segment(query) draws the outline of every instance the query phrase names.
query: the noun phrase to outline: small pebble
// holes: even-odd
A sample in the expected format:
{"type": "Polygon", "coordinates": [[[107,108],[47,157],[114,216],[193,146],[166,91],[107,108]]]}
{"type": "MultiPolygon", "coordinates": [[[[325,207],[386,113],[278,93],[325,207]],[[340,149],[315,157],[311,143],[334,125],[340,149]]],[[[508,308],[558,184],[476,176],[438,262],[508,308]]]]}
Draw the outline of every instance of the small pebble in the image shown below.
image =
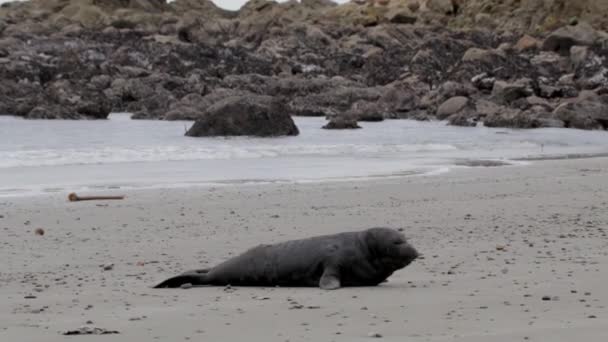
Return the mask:
{"type": "Polygon", "coordinates": [[[368,332],[368,337],[375,338],[380,338],[384,337],[379,333],[375,332],[370,332],[369,334],[368,332]]]}
{"type": "Polygon", "coordinates": [[[35,230],[35,234],[39,236],[43,236],[45,233],[44,229],[40,228],[38,228],[35,230]]]}
{"type": "Polygon", "coordinates": [[[103,267],[103,270],[106,271],[112,270],[114,266],[114,264],[110,263],[109,264],[105,264],[103,267]]]}

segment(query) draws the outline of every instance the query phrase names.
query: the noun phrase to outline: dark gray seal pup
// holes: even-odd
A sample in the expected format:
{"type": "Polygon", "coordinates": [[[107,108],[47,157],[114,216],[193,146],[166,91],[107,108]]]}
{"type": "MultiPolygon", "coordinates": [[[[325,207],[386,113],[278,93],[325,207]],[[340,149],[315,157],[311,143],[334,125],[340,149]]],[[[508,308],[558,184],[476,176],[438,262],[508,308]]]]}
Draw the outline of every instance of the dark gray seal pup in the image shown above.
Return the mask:
{"type": "Polygon", "coordinates": [[[270,245],[261,245],[253,248],[210,269],[189,271],[158,284],[155,288],[176,288],[186,284],[196,285],[271,286],[300,287],[318,287],[329,290],[350,286],[375,286],[383,282],[394,272],[407,266],[418,257],[418,252],[407,241],[403,234],[391,228],[372,228],[358,232],[348,232],[289,241],[270,245]]]}

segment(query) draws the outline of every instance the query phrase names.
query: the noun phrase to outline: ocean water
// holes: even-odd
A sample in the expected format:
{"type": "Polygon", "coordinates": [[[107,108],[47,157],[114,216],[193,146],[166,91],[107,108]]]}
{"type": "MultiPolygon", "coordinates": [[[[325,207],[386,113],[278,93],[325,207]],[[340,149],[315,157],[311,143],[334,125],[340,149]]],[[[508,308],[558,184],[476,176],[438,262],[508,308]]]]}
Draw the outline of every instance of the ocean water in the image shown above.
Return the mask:
{"type": "Polygon", "coordinates": [[[192,123],[183,121],[170,122],[129,120],[129,114],[113,114],[108,121],[33,121],[0,116],[0,196],[18,196],[54,192],[89,191],[94,190],[240,184],[257,183],[345,181],[371,178],[443,173],[462,166],[456,166],[463,160],[500,160],[522,165],[520,159],[577,154],[608,152],[608,133],[563,129],[516,130],[479,127],[471,128],[453,127],[441,122],[421,122],[405,120],[390,120],[378,123],[361,123],[361,130],[331,131],[319,129],[326,121],[322,118],[294,118],[301,134],[296,137],[266,138],[239,137],[201,138],[185,137],[184,132],[192,123]]]}

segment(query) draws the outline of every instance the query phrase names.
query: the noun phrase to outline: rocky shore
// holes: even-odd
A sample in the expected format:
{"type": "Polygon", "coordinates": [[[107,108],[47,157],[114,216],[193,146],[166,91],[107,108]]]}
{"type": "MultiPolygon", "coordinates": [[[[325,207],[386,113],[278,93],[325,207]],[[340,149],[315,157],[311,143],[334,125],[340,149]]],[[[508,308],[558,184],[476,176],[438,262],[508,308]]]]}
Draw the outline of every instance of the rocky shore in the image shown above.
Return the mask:
{"type": "MultiPolygon", "coordinates": [[[[380,0],[339,5],[325,0],[306,0],[281,3],[253,0],[236,12],[223,10],[206,0],[177,0],[168,4],[163,0],[33,0],[0,6],[0,113],[32,119],[103,119],[115,111],[133,112],[133,119],[194,120],[213,122],[230,115],[240,102],[255,106],[253,133],[263,120],[278,120],[279,134],[298,134],[283,115],[325,116],[342,122],[391,119],[446,120],[453,125],[471,126],[483,122],[486,126],[526,128],[559,127],[608,130],[608,35],[605,31],[608,21],[599,14],[608,10],[603,1],[583,1],[557,6],[564,1],[520,2],[509,5],[480,0],[380,0]]],[[[237,112],[238,120],[249,115],[237,112]]]]}

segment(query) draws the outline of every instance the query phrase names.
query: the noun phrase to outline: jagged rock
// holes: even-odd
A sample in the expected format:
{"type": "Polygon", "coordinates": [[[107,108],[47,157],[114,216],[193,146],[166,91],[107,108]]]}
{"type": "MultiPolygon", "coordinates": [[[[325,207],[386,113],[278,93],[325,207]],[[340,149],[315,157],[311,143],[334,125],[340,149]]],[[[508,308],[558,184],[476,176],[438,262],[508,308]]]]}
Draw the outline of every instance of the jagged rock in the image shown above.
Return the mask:
{"type": "Polygon", "coordinates": [[[373,87],[341,87],[328,90],[322,93],[294,97],[289,106],[294,109],[299,116],[304,113],[313,114],[313,116],[320,116],[315,114],[328,113],[330,117],[333,113],[340,113],[349,110],[354,102],[359,101],[375,102],[379,100],[382,95],[382,89],[373,87]]]}
{"type": "Polygon", "coordinates": [[[204,96],[198,93],[191,93],[183,97],[179,101],[175,101],[170,104],[168,110],[160,117],[164,120],[172,121],[177,120],[195,120],[201,117],[215,104],[229,97],[250,96],[255,96],[255,94],[249,92],[232,89],[219,88],[204,96]]]}
{"type": "Polygon", "coordinates": [[[288,112],[288,108],[280,101],[269,96],[251,95],[253,96],[236,96],[227,98],[208,108],[204,116],[196,120],[192,127],[187,131],[186,135],[194,137],[211,136],[236,136],[245,135],[267,137],[290,135],[298,135],[299,131],[288,112]]]}
{"type": "Polygon", "coordinates": [[[339,116],[338,117],[334,117],[330,119],[330,120],[327,124],[322,127],[324,129],[359,129],[361,128],[357,123],[356,119],[352,118],[347,118],[339,116]]]}
{"type": "Polygon", "coordinates": [[[477,89],[487,91],[491,91],[493,88],[496,81],[496,78],[492,77],[489,77],[487,73],[483,73],[472,77],[471,82],[477,89]]]}
{"type": "Polygon", "coordinates": [[[591,77],[579,81],[580,87],[583,89],[593,89],[600,88],[608,86],[608,68],[603,68],[591,77]]]}
{"type": "Polygon", "coordinates": [[[411,15],[411,11],[401,10],[397,11],[387,14],[386,18],[387,18],[389,22],[397,24],[414,24],[417,22],[418,18],[415,16],[411,15]]]}
{"type": "Polygon", "coordinates": [[[608,128],[608,105],[598,100],[589,100],[586,99],[573,102],[565,103],[557,107],[553,113],[554,117],[564,122],[565,127],[592,130],[600,129],[607,130],[608,128]]]}
{"type": "Polygon", "coordinates": [[[551,33],[545,40],[542,46],[543,50],[558,52],[564,55],[569,54],[571,47],[575,45],[586,46],[593,45],[598,38],[599,37],[597,31],[587,23],[580,23],[576,25],[570,25],[562,27],[551,33]]]}
{"type": "Polygon", "coordinates": [[[345,116],[354,118],[357,121],[361,121],[376,122],[384,120],[384,113],[381,107],[376,103],[369,102],[365,101],[358,101],[353,104],[353,106],[346,112],[345,116]]]}
{"type": "Polygon", "coordinates": [[[524,98],[533,94],[533,90],[531,86],[531,80],[523,78],[525,79],[520,79],[514,82],[498,81],[495,82],[493,87],[492,94],[492,98],[500,104],[508,104],[517,100],[521,98],[524,98]]]}
{"type": "Polygon", "coordinates": [[[314,0],[279,2],[251,1],[239,11],[223,11],[208,0],[178,0],[168,4],[161,0],[32,0],[0,7],[0,91],[0,112],[14,113],[22,116],[68,118],[103,117],[108,99],[113,110],[135,113],[133,117],[165,120],[196,119],[207,116],[209,108],[229,97],[268,95],[282,99],[292,115],[353,116],[357,119],[408,118],[427,120],[439,115],[454,124],[471,125],[491,115],[479,109],[486,100],[496,101],[501,111],[518,110],[528,114],[541,108],[549,112],[559,103],[587,89],[600,93],[608,91],[607,35],[582,24],[565,27],[552,33],[544,44],[552,51],[538,51],[539,41],[523,32],[535,32],[538,36],[567,22],[575,15],[582,21],[590,20],[596,28],[606,28],[600,14],[608,6],[589,0],[564,2],[560,0],[513,2],[490,6],[488,0],[380,1],[366,6],[353,3],[337,5],[328,0],[314,0]],[[459,96],[470,99],[464,107],[443,113],[450,99],[459,96]],[[502,33],[480,29],[480,25],[507,29],[502,33]]]}
{"type": "Polygon", "coordinates": [[[550,113],[545,110],[541,107],[535,107],[532,109],[525,111],[504,107],[500,107],[500,109],[495,113],[484,118],[483,124],[488,127],[498,127],[521,128],[527,129],[547,127],[563,127],[563,122],[553,119],[550,113]]]}
{"type": "Polygon", "coordinates": [[[457,82],[451,81],[447,81],[435,89],[429,92],[421,99],[420,103],[420,107],[426,109],[431,109],[434,113],[438,107],[446,101],[451,98],[456,97],[467,97],[476,91],[469,85],[464,84],[457,82]]]}
{"type": "Polygon", "coordinates": [[[470,127],[474,127],[478,125],[478,117],[475,115],[471,115],[471,113],[466,111],[464,111],[452,115],[447,119],[448,123],[453,126],[470,127]]]}
{"type": "Polygon", "coordinates": [[[417,107],[418,109],[419,99],[415,90],[408,86],[389,86],[388,88],[377,102],[376,105],[383,110],[386,116],[390,118],[407,118],[417,107]]]}

